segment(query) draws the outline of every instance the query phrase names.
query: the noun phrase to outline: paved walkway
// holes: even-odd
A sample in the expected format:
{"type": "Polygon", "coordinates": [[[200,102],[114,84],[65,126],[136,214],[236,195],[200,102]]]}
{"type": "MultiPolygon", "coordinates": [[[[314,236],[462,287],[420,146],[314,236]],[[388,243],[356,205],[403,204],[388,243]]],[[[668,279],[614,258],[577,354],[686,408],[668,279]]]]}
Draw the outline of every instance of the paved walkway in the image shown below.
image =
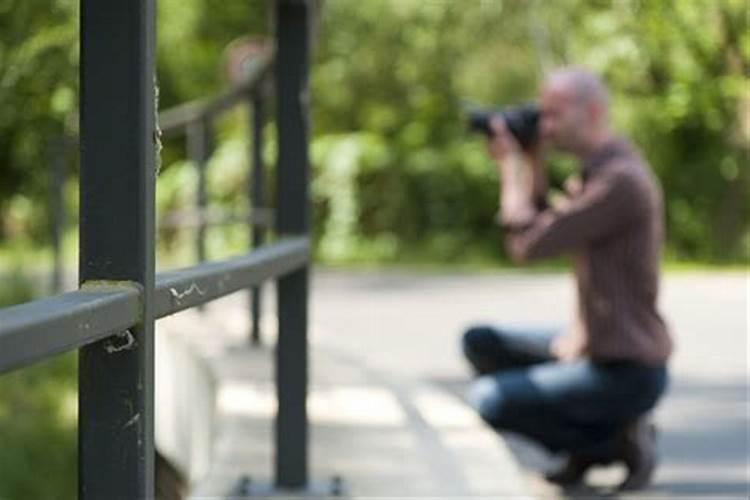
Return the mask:
{"type": "MultiPolygon", "coordinates": [[[[330,498],[338,489],[344,498],[534,498],[509,449],[476,416],[461,400],[432,383],[378,370],[359,356],[322,345],[314,339],[311,348],[311,385],[309,394],[311,491],[304,495],[278,492],[275,496],[330,498]]],[[[273,378],[273,353],[270,347],[254,348],[243,345],[247,322],[244,317],[244,297],[232,297],[212,304],[202,312],[190,311],[160,323],[160,335],[176,336],[195,351],[204,353],[217,379],[217,400],[216,445],[209,474],[199,480],[191,498],[226,498],[227,494],[257,498],[274,498],[269,492],[273,460],[273,420],[276,408],[273,378]]],[[[273,331],[273,324],[266,324],[266,331],[273,331]]]]}
{"type": "MultiPolygon", "coordinates": [[[[488,495],[493,498],[512,498],[531,493],[547,498],[564,495],[538,479],[537,471],[551,465],[550,459],[527,443],[510,437],[501,439],[481,427],[459,399],[469,375],[458,349],[460,334],[470,324],[487,321],[511,324],[560,324],[569,319],[575,301],[569,275],[505,273],[432,276],[424,273],[325,271],[314,275],[312,300],[313,390],[310,403],[313,420],[311,451],[314,479],[325,481],[340,474],[351,496],[424,497],[488,495]],[[521,475],[508,454],[508,446],[527,472],[521,475]]],[[[668,275],[662,297],[663,309],[674,330],[678,348],[671,365],[673,377],[670,392],[655,414],[662,431],[662,463],[652,489],[630,496],[636,498],[748,498],[748,407],[747,358],[748,277],[742,274],[694,274],[668,275]]],[[[225,412],[243,432],[256,436],[257,444],[243,448],[241,461],[230,456],[224,463],[263,482],[270,478],[270,431],[272,406],[269,352],[239,351],[221,361],[230,384],[221,389],[220,401],[225,412]],[[266,371],[236,378],[230,359],[242,367],[266,371]]],[[[235,345],[241,343],[247,324],[244,296],[234,296],[216,304],[213,328],[233,332],[235,345]]],[[[579,493],[594,498],[623,476],[622,468],[595,469],[589,479],[597,488],[579,493]]],[[[232,449],[232,442],[220,442],[220,455],[232,449]]],[[[265,308],[273,312],[271,294],[265,308]]]]}
{"type": "MultiPolygon", "coordinates": [[[[321,340],[363,357],[379,369],[405,377],[436,382],[448,388],[462,386],[468,375],[457,344],[461,332],[472,323],[488,321],[509,324],[561,324],[569,319],[574,307],[575,295],[570,275],[509,273],[431,276],[427,274],[320,272],[315,280],[313,320],[319,328],[321,340]]],[[[674,332],[677,348],[671,363],[672,381],[669,393],[655,414],[661,429],[662,463],[651,491],[638,493],[634,498],[749,498],[748,477],[748,326],[750,282],[746,273],[679,273],[665,276],[661,306],[674,332]]],[[[509,441],[523,463],[533,470],[551,466],[535,448],[509,441]]],[[[591,482],[600,485],[615,484],[625,471],[616,467],[593,471],[591,482]]],[[[544,497],[560,493],[537,481],[538,490],[544,497]]],[[[595,495],[600,489],[583,493],[595,495]]]]}

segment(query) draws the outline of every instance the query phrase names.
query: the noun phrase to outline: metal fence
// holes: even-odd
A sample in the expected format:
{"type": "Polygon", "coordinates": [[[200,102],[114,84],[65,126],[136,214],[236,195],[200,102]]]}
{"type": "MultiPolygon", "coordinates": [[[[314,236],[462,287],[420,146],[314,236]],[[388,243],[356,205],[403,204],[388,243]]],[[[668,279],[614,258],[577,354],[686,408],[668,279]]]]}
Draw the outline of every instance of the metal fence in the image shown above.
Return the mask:
{"type": "MultiPolygon", "coordinates": [[[[211,99],[189,102],[161,112],[159,116],[160,131],[163,137],[185,134],[187,139],[187,156],[197,170],[196,205],[193,209],[173,211],[164,215],[156,229],[195,228],[195,254],[198,261],[203,263],[207,258],[206,240],[207,228],[214,226],[247,223],[251,250],[261,247],[266,238],[266,230],[273,228],[273,211],[265,206],[265,176],[263,160],[263,130],[265,123],[265,102],[273,94],[267,82],[272,64],[272,52],[268,51],[242,63],[245,80],[228,92],[211,99]],[[247,195],[252,206],[249,212],[230,212],[207,208],[207,163],[212,150],[214,122],[222,113],[245,104],[249,112],[248,116],[251,171],[248,175],[247,195]]],[[[260,321],[261,305],[261,286],[251,286],[249,309],[250,319],[250,337],[253,345],[259,345],[261,341],[260,321]]]]}
{"type": "MultiPolygon", "coordinates": [[[[276,354],[278,412],[276,419],[276,486],[284,488],[302,488],[308,483],[306,394],[307,390],[307,314],[309,261],[308,74],[311,9],[308,0],[275,0],[273,7],[275,22],[275,58],[261,61],[245,84],[215,100],[175,110],[159,119],[165,134],[186,127],[196,142],[216,115],[234,105],[251,102],[258,117],[259,85],[266,77],[274,76],[278,135],[277,193],[274,219],[278,240],[235,258],[155,275],[155,144],[158,140],[155,113],[155,0],[81,0],[80,117],[81,136],[79,290],[0,310],[0,374],[70,350],[79,349],[79,498],[148,498],[154,496],[154,324],[157,319],[243,289],[259,286],[264,280],[277,279],[279,327],[276,354]]],[[[253,120],[254,144],[258,144],[260,120],[253,120]]]]}

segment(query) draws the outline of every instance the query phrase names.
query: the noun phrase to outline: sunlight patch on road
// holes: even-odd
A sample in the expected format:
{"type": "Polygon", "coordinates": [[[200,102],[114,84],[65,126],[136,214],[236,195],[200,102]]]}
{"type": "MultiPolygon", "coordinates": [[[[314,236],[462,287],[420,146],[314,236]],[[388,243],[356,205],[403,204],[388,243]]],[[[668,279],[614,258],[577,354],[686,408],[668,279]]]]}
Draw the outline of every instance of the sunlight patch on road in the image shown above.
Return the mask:
{"type": "MultiPolygon", "coordinates": [[[[307,406],[312,424],[346,425],[392,427],[406,425],[406,415],[393,395],[385,389],[373,386],[347,386],[322,389],[313,389],[309,396],[307,406]]],[[[231,383],[221,388],[218,398],[219,411],[226,414],[262,418],[273,418],[277,410],[276,394],[272,386],[263,387],[248,383],[231,383]]]]}
{"type": "Polygon", "coordinates": [[[433,427],[441,430],[475,428],[480,423],[479,418],[473,410],[466,405],[457,400],[454,396],[449,395],[436,390],[424,389],[418,392],[414,399],[415,404],[423,418],[433,427]]]}

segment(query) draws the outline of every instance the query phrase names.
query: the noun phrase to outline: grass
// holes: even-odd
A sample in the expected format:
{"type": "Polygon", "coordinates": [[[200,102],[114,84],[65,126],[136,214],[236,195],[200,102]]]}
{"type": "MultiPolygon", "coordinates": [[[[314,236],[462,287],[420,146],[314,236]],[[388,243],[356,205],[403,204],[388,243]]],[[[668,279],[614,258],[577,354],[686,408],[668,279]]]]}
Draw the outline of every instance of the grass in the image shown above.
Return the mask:
{"type": "MultiPolygon", "coordinates": [[[[318,258],[315,262],[325,268],[336,269],[362,269],[367,270],[390,269],[401,269],[420,272],[450,273],[461,272],[476,273],[506,271],[534,273],[547,273],[568,272],[571,268],[570,258],[561,257],[533,262],[520,266],[510,261],[501,254],[500,249],[487,246],[474,246],[459,253],[452,249],[436,248],[428,244],[420,247],[411,248],[389,255],[380,254],[376,252],[359,251],[344,259],[334,259],[318,258]]],[[[698,272],[704,273],[721,272],[748,272],[748,262],[717,262],[679,259],[667,253],[662,260],[662,270],[669,273],[698,272]]]]}
{"type": "MultiPolygon", "coordinates": [[[[59,499],[76,498],[76,356],[74,352],[0,376],[0,472],[0,499],[59,499]]],[[[0,281],[0,307],[7,306],[32,300],[35,295],[33,283],[17,269],[0,281]]]]}
{"type": "MultiPolygon", "coordinates": [[[[319,255],[315,257],[316,265],[331,269],[359,269],[368,270],[389,269],[421,272],[476,273],[515,270],[534,273],[549,272],[565,272],[571,269],[567,258],[561,258],[542,261],[520,267],[502,257],[499,249],[477,246],[465,248],[450,247],[436,248],[427,244],[419,248],[409,248],[393,252],[368,251],[366,244],[361,246],[344,258],[329,258],[319,255]]],[[[52,269],[52,253],[49,248],[39,247],[27,241],[18,241],[5,244],[0,248],[0,273],[6,274],[20,268],[45,277],[52,269]]],[[[673,273],[748,272],[748,262],[714,262],[680,259],[668,254],[662,261],[662,269],[666,272],[673,273]]],[[[193,265],[195,261],[189,239],[185,237],[178,252],[170,252],[160,248],[157,253],[157,263],[163,270],[193,265]]],[[[225,258],[243,253],[247,249],[245,241],[228,244],[223,240],[208,243],[210,259],[225,258]]],[[[77,234],[70,233],[66,236],[63,252],[66,269],[77,269],[77,234]]]]}
{"type": "Polygon", "coordinates": [[[750,264],[746,263],[703,262],[699,261],[689,261],[670,259],[668,258],[662,261],[662,269],[667,272],[673,273],[684,272],[700,272],[704,273],[719,272],[731,272],[735,273],[746,272],[750,269],[750,264]]]}

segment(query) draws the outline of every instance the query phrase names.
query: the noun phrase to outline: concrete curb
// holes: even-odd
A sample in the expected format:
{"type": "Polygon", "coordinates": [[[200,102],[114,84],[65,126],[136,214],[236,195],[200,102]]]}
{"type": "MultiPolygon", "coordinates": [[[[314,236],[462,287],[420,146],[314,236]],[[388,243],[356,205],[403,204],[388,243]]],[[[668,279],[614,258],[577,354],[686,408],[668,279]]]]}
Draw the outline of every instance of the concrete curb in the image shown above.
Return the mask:
{"type": "MultiPolygon", "coordinates": [[[[168,336],[176,335],[201,363],[209,367],[214,384],[216,412],[211,431],[201,433],[215,437],[210,468],[199,468],[202,474],[191,474],[192,498],[224,498],[244,481],[253,498],[331,498],[330,485],[341,477],[344,498],[499,498],[536,499],[506,442],[483,423],[463,401],[436,385],[377,371],[337,351],[334,346],[311,341],[311,383],[308,407],[311,421],[310,438],[311,491],[269,495],[273,460],[273,419],[275,412],[272,351],[267,347],[253,350],[245,346],[247,315],[234,298],[209,305],[204,312],[185,313],[174,317],[163,329],[168,336]]],[[[275,321],[267,316],[264,332],[266,346],[273,342],[275,321]]],[[[311,338],[321,338],[312,331],[311,338]]]]}

